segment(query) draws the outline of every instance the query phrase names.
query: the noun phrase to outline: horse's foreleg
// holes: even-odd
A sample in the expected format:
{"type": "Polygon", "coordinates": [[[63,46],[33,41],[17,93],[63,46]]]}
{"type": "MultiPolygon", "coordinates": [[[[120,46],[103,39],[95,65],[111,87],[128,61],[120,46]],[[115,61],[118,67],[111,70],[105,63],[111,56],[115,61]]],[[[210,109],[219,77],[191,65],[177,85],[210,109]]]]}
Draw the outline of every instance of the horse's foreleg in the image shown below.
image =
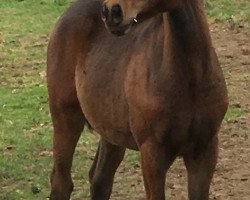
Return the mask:
{"type": "Polygon", "coordinates": [[[72,104],[65,106],[60,106],[51,105],[51,111],[53,124],[54,128],[53,145],[53,152],[54,162],[53,171],[51,177],[51,191],[50,200],[66,200],[70,199],[70,195],[73,189],[73,185],[71,177],[71,169],[73,156],[77,142],[79,138],[80,134],[83,129],[84,122],[84,118],[79,105],[72,104]]]}
{"type": "Polygon", "coordinates": [[[188,185],[189,199],[192,200],[208,200],[209,198],[209,191],[210,185],[216,164],[217,160],[218,143],[218,139],[216,135],[211,143],[208,146],[205,151],[205,152],[200,153],[198,157],[194,158],[193,154],[190,154],[184,155],[184,159],[185,163],[188,173],[188,185]]]}
{"type": "Polygon", "coordinates": [[[171,152],[167,149],[165,145],[157,143],[157,142],[152,139],[153,140],[149,139],[142,144],[140,148],[141,158],[142,168],[144,180],[144,183],[147,195],[147,199],[150,200],[165,200],[165,183],[166,173],[169,168],[173,162],[176,156],[176,155],[171,152]]]}
{"type": "Polygon", "coordinates": [[[121,147],[114,145],[111,144],[103,139],[102,138],[99,145],[98,152],[99,152],[95,159],[97,159],[97,163],[95,165],[95,160],[91,170],[93,171],[93,167],[95,167],[92,180],[91,183],[91,199],[94,200],[108,200],[110,197],[112,189],[114,176],[117,169],[120,163],[123,159],[125,153],[125,149],[121,147]]]}

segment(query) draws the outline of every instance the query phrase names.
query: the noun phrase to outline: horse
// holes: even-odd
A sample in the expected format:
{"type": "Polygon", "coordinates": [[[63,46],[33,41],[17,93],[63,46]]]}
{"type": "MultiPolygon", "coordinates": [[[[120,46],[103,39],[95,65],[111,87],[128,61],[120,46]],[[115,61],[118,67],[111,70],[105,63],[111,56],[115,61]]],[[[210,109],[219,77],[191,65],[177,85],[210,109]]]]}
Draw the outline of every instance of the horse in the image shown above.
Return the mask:
{"type": "Polygon", "coordinates": [[[218,154],[218,132],[228,106],[228,99],[225,81],[211,38],[202,0],[77,0],[59,19],[51,35],[48,47],[47,60],[47,81],[49,97],[49,103],[54,132],[53,137],[53,158],[54,162],[51,178],[50,200],[68,200],[73,190],[73,184],[71,176],[72,161],[75,148],[84,126],[88,125],[92,130],[100,135],[99,145],[92,165],[89,172],[90,191],[92,200],[108,200],[112,192],[113,179],[116,171],[123,158],[126,149],[132,149],[139,152],[147,200],[165,200],[165,189],[166,173],[177,157],[182,157],[187,170],[188,184],[188,199],[193,200],[208,200],[211,181],[215,170],[218,154]]]}

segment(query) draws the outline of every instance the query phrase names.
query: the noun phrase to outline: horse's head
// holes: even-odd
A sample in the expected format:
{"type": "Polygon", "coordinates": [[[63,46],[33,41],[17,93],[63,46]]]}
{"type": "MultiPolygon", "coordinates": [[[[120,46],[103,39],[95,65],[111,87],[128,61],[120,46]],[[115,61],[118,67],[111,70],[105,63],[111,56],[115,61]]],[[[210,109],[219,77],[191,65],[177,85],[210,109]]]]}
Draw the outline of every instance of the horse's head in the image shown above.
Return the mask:
{"type": "Polygon", "coordinates": [[[132,25],[142,21],[146,18],[148,18],[160,12],[164,12],[169,8],[174,6],[179,0],[105,0],[103,4],[102,11],[102,17],[108,30],[112,33],[119,36],[127,33],[132,25]]]}

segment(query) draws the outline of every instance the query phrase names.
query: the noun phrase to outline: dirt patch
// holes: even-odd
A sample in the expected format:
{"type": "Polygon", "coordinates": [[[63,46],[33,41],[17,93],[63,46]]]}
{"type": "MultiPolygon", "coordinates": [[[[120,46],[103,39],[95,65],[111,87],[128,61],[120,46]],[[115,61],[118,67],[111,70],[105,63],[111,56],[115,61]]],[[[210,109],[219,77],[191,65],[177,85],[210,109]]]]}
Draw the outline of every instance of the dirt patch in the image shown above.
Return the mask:
{"type": "MultiPolygon", "coordinates": [[[[218,54],[220,62],[224,72],[228,88],[230,103],[230,107],[243,110],[244,114],[223,123],[219,136],[220,140],[219,150],[220,148],[219,158],[211,189],[211,198],[218,200],[250,200],[250,140],[249,136],[250,110],[250,39],[250,30],[238,29],[230,30],[217,23],[213,23],[210,27],[214,45],[218,54]]],[[[116,176],[113,195],[111,199],[115,200],[128,199],[142,199],[145,195],[141,173],[139,166],[133,166],[123,163],[119,169],[116,176]],[[122,182],[124,178],[128,179],[124,186],[122,182]]],[[[167,176],[167,183],[166,188],[168,199],[173,200],[182,200],[187,199],[186,171],[181,159],[178,159],[171,168],[167,176]]]]}
{"type": "Polygon", "coordinates": [[[224,68],[228,89],[230,101],[230,106],[233,108],[242,108],[245,112],[245,114],[233,120],[224,123],[221,129],[220,138],[220,157],[218,163],[217,169],[211,191],[215,199],[246,200],[250,199],[250,150],[249,125],[250,103],[249,95],[250,93],[250,40],[250,34],[249,30],[228,30],[215,24],[211,26],[212,37],[221,63],[224,68]]]}

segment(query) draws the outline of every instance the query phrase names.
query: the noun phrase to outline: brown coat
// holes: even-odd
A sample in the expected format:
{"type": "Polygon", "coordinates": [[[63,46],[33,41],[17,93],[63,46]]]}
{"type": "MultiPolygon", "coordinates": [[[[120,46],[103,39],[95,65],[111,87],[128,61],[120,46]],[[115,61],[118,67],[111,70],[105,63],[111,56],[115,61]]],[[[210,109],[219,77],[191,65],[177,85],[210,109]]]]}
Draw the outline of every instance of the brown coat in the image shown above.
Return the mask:
{"type": "Polygon", "coordinates": [[[164,193],[165,173],[177,156],[183,156],[189,173],[189,198],[193,200],[207,200],[209,187],[217,157],[217,133],[227,108],[227,93],[224,78],[214,49],[212,45],[208,27],[200,1],[192,0],[188,1],[183,0],[179,7],[168,12],[154,15],[149,12],[142,14],[138,19],[140,23],[134,25],[128,33],[121,37],[110,34],[106,29],[100,15],[101,5],[100,1],[86,0],[79,0],[61,17],[51,37],[48,50],[48,84],[50,105],[54,129],[54,157],[55,161],[52,178],[52,188],[51,199],[56,200],[68,199],[72,189],[70,170],[74,149],[85,121],[89,123],[92,128],[101,136],[101,140],[96,157],[90,172],[91,189],[92,199],[109,199],[111,191],[114,173],[123,157],[126,148],[140,150],[143,173],[148,200],[164,200],[164,193]]]}

